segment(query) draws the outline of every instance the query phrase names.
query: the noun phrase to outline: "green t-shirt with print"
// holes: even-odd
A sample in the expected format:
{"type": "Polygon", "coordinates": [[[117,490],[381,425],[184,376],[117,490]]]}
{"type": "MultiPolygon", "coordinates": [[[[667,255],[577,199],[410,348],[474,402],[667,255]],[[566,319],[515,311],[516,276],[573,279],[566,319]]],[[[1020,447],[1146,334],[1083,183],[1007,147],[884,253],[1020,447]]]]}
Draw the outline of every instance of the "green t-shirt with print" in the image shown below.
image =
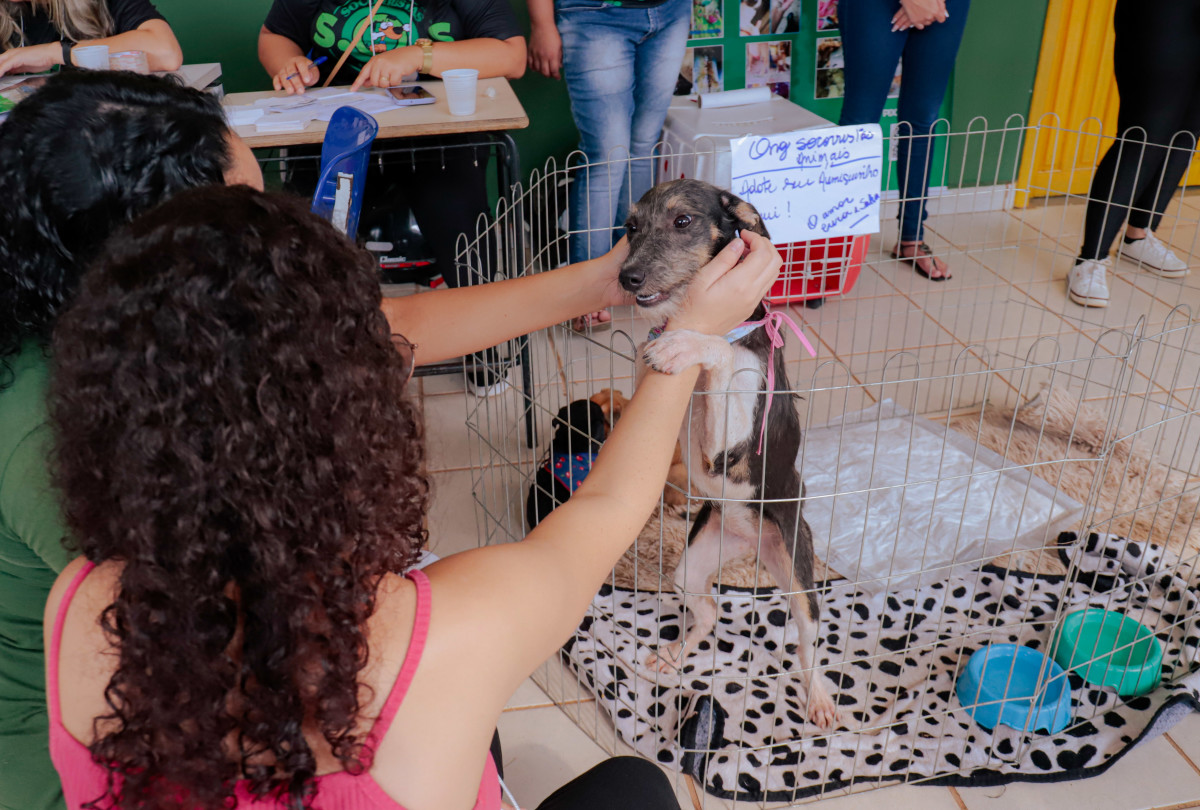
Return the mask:
{"type": "Polygon", "coordinates": [[[373,55],[413,44],[418,38],[428,38],[436,42],[483,38],[507,39],[524,35],[508,0],[443,0],[437,3],[423,3],[410,0],[384,0],[371,19],[374,0],[274,0],[265,22],[266,30],[290,39],[313,58],[327,57],[320,69],[322,82],[346,49],[351,47],[351,55],[338,75],[336,84],[349,83],[373,55]]]}

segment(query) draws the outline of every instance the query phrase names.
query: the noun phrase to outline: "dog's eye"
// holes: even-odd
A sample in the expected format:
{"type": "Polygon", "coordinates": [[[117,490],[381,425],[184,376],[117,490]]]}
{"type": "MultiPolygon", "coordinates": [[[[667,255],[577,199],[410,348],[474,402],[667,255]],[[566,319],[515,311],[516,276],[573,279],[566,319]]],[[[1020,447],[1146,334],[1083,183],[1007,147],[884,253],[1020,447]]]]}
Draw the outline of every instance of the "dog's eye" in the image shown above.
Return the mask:
{"type": "Polygon", "coordinates": [[[674,221],[674,226],[680,230],[689,226],[692,220],[691,216],[685,215],[679,215],[674,221]]]}
{"type": "Polygon", "coordinates": [[[636,223],[631,221],[626,223],[626,231],[631,234],[636,233],[638,229],[636,223]]]}

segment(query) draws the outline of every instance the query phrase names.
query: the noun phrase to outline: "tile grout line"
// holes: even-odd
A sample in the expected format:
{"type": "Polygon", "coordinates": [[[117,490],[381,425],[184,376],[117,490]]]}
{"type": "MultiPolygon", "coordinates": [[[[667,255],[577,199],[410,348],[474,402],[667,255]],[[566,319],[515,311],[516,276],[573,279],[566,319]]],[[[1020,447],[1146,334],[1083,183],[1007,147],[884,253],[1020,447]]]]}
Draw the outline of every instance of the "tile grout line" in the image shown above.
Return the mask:
{"type": "Polygon", "coordinates": [[[955,787],[951,786],[948,789],[952,797],[960,810],[970,810],[958,792],[955,787]]]}
{"type": "Polygon", "coordinates": [[[1164,733],[1163,736],[1167,741],[1176,751],[1190,766],[1197,775],[1200,776],[1200,768],[1191,758],[1174,740],[1169,733],[1164,733]]]}
{"type": "Polygon", "coordinates": [[[596,698],[581,698],[573,700],[567,700],[557,703],[552,701],[547,703],[507,707],[502,710],[502,714],[522,711],[534,709],[551,708],[557,708],[561,706],[565,706],[582,705],[595,702],[596,698]]]}

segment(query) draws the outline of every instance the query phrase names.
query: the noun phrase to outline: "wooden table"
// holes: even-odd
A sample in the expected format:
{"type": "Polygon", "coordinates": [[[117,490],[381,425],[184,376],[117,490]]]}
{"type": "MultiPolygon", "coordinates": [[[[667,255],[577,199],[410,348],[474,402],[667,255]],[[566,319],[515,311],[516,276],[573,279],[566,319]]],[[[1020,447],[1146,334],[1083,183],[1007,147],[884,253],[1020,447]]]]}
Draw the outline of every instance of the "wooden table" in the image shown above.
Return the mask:
{"type": "MultiPolygon", "coordinates": [[[[378,140],[436,135],[499,132],[529,127],[529,119],[507,80],[503,78],[479,80],[476,113],[469,116],[451,116],[446,102],[443,83],[437,80],[418,83],[436,97],[436,103],[398,108],[375,116],[379,124],[378,140]],[[489,88],[495,92],[493,96],[487,95],[489,88]]],[[[314,121],[298,132],[259,134],[253,125],[235,127],[234,131],[252,148],[264,148],[321,143],[326,129],[326,122],[314,121]]],[[[285,95],[279,91],[228,94],[223,101],[227,106],[252,104],[262,99],[285,95]]]]}

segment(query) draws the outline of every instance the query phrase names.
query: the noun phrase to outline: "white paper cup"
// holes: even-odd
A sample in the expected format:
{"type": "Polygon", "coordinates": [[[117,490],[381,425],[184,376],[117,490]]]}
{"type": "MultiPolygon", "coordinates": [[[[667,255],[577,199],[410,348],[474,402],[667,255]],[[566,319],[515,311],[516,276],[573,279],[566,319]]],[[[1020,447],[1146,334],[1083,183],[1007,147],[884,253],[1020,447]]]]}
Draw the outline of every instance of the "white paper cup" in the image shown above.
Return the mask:
{"type": "Polygon", "coordinates": [[[129,71],[140,74],[150,74],[146,52],[132,50],[109,54],[109,69],[129,71]]]}
{"type": "Polygon", "coordinates": [[[476,102],[478,75],[478,69],[451,69],[443,72],[442,77],[450,114],[463,116],[475,114],[476,102]]]}
{"type": "Polygon", "coordinates": [[[72,49],[73,62],[78,68],[94,70],[108,70],[110,58],[109,47],[104,45],[76,47],[72,49]]]}

